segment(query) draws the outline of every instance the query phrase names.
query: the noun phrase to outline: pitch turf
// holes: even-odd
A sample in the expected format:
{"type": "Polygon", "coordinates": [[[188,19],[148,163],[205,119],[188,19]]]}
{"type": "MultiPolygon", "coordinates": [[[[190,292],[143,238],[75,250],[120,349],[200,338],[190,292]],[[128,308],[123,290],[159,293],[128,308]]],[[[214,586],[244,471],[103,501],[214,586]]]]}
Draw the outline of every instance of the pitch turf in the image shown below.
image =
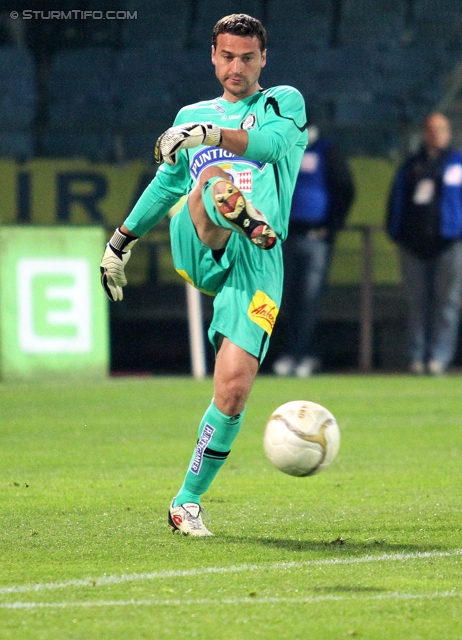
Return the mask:
{"type": "Polygon", "coordinates": [[[0,385],[1,424],[0,435],[0,635],[2,639],[145,639],[197,638],[204,640],[253,638],[329,640],[353,637],[368,639],[444,640],[462,637],[462,540],[461,536],[462,424],[461,380],[457,376],[438,379],[374,376],[319,376],[307,381],[258,378],[249,403],[244,426],[228,461],[204,500],[214,538],[190,539],[171,534],[165,523],[168,504],[182,480],[202,414],[211,396],[211,381],[198,382],[185,378],[114,379],[100,384],[0,385]],[[285,476],[269,465],[261,448],[264,420],[279,404],[292,399],[311,399],[328,407],[338,419],[342,434],[341,450],[332,467],[316,477],[301,479],[285,476]]]}

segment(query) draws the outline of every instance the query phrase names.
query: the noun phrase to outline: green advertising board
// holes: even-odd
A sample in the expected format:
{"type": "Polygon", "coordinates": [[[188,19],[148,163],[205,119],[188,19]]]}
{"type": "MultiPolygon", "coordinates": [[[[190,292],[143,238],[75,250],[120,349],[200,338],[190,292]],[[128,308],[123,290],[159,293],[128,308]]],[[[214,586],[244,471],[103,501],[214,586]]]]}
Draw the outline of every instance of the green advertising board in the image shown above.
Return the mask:
{"type": "Polygon", "coordinates": [[[0,266],[0,376],[2,380],[18,380],[41,379],[48,377],[104,377],[108,374],[109,352],[108,325],[108,301],[100,285],[99,276],[99,265],[106,240],[104,230],[98,227],[32,227],[2,226],[0,230],[0,244],[2,251],[0,266]]]}

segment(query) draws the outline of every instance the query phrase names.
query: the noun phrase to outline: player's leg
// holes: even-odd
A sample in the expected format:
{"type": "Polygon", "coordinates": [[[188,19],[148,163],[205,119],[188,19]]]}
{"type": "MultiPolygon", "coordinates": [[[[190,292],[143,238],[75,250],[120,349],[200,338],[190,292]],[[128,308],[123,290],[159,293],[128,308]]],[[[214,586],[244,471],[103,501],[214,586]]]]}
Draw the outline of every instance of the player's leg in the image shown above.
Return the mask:
{"type": "Polygon", "coordinates": [[[189,197],[181,209],[172,219],[170,223],[170,237],[173,261],[175,269],[184,279],[204,293],[214,295],[219,291],[226,279],[233,262],[237,244],[242,244],[239,237],[232,237],[218,257],[199,237],[198,232],[193,223],[190,213],[190,202],[189,197]]]}
{"type": "Polygon", "coordinates": [[[259,365],[257,358],[225,338],[217,354],[214,376],[214,402],[218,409],[227,415],[233,416],[243,412],[254,381],[258,371],[259,365]]]}
{"type": "Polygon", "coordinates": [[[203,417],[199,428],[198,441],[182,486],[172,503],[169,513],[169,523],[172,529],[189,535],[206,536],[211,534],[202,522],[200,502],[202,496],[210,486],[216,475],[225,462],[230,452],[232,444],[238,433],[243,419],[246,402],[258,370],[258,361],[256,357],[224,338],[217,355],[214,376],[214,397],[203,417]]]}
{"type": "Polygon", "coordinates": [[[220,177],[225,180],[229,180],[229,175],[218,167],[214,167],[211,173],[211,168],[205,169],[201,174],[198,182],[189,194],[188,201],[190,215],[198,236],[205,245],[214,250],[222,249],[226,244],[232,231],[229,227],[220,226],[214,221],[210,217],[207,213],[202,197],[202,190],[206,180],[206,176],[211,176],[220,177]]]}
{"type": "MultiPolygon", "coordinates": [[[[199,439],[189,466],[184,482],[169,511],[169,523],[172,528],[194,536],[211,535],[202,522],[200,500],[226,459],[243,420],[244,408],[259,366],[267,352],[269,341],[277,316],[282,293],[283,268],[281,244],[277,244],[273,252],[256,251],[250,243],[243,241],[234,233],[229,239],[224,254],[217,261],[217,265],[223,268],[214,303],[214,313],[208,334],[217,354],[214,378],[214,399],[203,417],[199,430],[199,439]]],[[[172,221],[173,225],[172,249],[174,254],[175,264],[179,258],[176,254],[180,251],[188,257],[187,248],[179,243],[185,231],[187,244],[197,248],[204,247],[189,217],[189,226],[186,216],[187,210],[183,209],[172,221]],[[178,215],[183,215],[183,219],[178,219],[178,215]]],[[[196,278],[192,258],[182,267],[196,284],[209,286],[203,275],[196,278]]],[[[212,264],[206,260],[207,256],[199,252],[203,270],[211,271],[212,264]]]]}
{"type": "Polygon", "coordinates": [[[228,174],[219,168],[213,166],[207,168],[201,173],[198,183],[189,196],[189,207],[192,219],[200,239],[208,246],[213,249],[219,249],[224,247],[229,236],[229,231],[236,231],[244,236],[261,249],[270,249],[276,244],[276,235],[263,214],[255,209],[251,203],[233,183],[228,174]]]}

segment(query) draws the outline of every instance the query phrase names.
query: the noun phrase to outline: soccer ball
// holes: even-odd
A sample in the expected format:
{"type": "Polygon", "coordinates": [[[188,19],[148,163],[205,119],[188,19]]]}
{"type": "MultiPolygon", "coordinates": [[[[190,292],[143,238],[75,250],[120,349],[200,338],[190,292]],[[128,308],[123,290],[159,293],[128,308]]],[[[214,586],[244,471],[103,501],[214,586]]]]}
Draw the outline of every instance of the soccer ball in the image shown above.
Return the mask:
{"type": "Polygon", "coordinates": [[[308,401],[291,401],[282,405],[273,412],[266,425],[264,433],[264,449],[268,458],[279,470],[290,475],[301,477],[313,475],[330,466],[338,451],[340,443],[340,434],[338,425],[333,415],[324,407],[316,403],[308,401]]]}

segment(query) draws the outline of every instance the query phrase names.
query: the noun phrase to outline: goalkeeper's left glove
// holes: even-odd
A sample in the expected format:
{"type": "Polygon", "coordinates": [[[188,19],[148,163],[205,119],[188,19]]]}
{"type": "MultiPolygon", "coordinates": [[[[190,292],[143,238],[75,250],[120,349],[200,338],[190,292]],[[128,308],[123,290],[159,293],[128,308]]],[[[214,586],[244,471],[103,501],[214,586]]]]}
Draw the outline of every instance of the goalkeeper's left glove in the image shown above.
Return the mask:
{"type": "Polygon", "coordinates": [[[210,122],[204,123],[188,123],[171,127],[160,136],[157,140],[154,151],[154,155],[156,162],[160,163],[164,161],[170,165],[175,165],[177,161],[177,152],[182,149],[194,148],[202,144],[209,146],[219,146],[222,138],[220,128],[210,122]]]}
{"type": "Polygon", "coordinates": [[[139,239],[124,233],[118,227],[107,245],[100,265],[101,281],[103,287],[108,297],[112,301],[123,300],[123,292],[122,287],[126,285],[127,281],[124,270],[125,265],[128,261],[131,255],[131,249],[139,239]]]}

